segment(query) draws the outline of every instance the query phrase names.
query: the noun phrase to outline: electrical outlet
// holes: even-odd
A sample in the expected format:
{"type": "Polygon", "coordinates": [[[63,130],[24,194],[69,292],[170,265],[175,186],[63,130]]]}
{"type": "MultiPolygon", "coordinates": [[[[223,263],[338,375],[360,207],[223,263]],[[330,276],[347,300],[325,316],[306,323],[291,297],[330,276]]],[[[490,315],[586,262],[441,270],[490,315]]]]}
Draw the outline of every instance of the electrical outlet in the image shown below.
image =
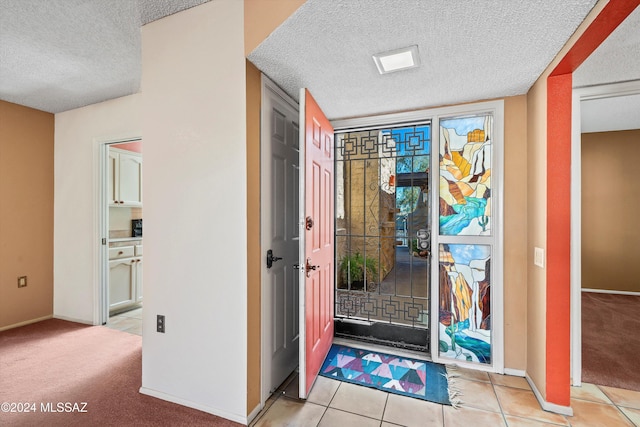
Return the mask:
{"type": "Polygon", "coordinates": [[[27,276],[22,276],[18,277],[18,288],[26,287],[27,285],[27,276]]]}
{"type": "Polygon", "coordinates": [[[161,333],[165,333],[165,316],[163,315],[157,315],[157,332],[161,333]]]}

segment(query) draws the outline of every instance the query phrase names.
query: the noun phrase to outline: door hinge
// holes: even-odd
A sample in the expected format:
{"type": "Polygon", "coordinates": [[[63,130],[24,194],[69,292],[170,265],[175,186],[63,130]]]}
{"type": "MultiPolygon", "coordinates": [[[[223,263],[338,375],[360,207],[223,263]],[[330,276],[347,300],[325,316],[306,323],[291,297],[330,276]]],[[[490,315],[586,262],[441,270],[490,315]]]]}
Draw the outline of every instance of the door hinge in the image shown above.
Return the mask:
{"type": "Polygon", "coordinates": [[[102,245],[106,245],[107,244],[107,240],[106,238],[102,238],[102,245]]]}

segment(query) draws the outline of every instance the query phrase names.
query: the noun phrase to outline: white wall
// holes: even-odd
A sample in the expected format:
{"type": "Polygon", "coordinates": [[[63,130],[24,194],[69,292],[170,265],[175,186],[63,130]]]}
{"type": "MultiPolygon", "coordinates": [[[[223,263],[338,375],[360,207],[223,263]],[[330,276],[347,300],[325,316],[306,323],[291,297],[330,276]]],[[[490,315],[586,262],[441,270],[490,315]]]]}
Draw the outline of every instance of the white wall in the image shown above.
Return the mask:
{"type": "Polygon", "coordinates": [[[243,2],[235,0],[215,0],[146,25],[142,30],[143,53],[142,91],[143,95],[145,259],[144,267],[143,372],[141,392],[242,422],[246,422],[247,365],[246,178],[246,116],[243,2]],[[166,315],[166,334],[157,333],[155,323],[157,314],[166,315]]]}
{"type": "Polygon", "coordinates": [[[141,136],[141,96],[136,94],[61,113],[55,115],[54,204],[54,316],[91,324],[98,317],[94,310],[99,284],[99,243],[97,239],[98,199],[98,141],[141,136]]]}

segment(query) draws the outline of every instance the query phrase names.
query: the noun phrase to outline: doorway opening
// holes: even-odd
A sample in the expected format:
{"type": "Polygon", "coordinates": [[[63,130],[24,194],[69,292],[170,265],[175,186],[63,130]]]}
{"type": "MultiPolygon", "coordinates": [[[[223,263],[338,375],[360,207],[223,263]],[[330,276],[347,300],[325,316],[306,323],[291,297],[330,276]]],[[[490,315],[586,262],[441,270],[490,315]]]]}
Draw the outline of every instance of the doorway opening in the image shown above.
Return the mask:
{"type": "Polygon", "coordinates": [[[620,158],[632,158],[634,152],[638,152],[637,138],[640,133],[640,121],[628,111],[636,111],[640,103],[640,80],[625,82],[573,88],[572,191],[571,219],[572,223],[571,294],[571,307],[572,313],[571,384],[579,387],[583,382],[626,389],[639,390],[639,377],[632,367],[635,354],[632,341],[626,342],[625,331],[607,327],[607,319],[616,318],[617,323],[634,322],[633,312],[640,298],[640,288],[633,279],[638,268],[632,263],[625,263],[624,259],[634,259],[634,244],[621,244],[621,239],[610,239],[610,236],[624,236],[624,242],[637,242],[639,235],[629,224],[634,223],[633,200],[625,203],[625,209],[610,210],[620,199],[621,195],[632,194],[637,185],[630,172],[617,166],[620,158]],[[617,259],[628,268],[621,270],[605,260],[617,259]],[[595,166],[599,172],[596,178],[592,173],[595,166]],[[603,345],[604,337],[613,344],[603,345]]]}
{"type": "Polygon", "coordinates": [[[431,252],[430,205],[431,121],[343,132],[335,134],[336,166],[336,208],[335,241],[336,283],[335,296],[336,336],[425,352],[429,352],[429,324],[431,252]]]}
{"type": "Polygon", "coordinates": [[[297,104],[263,74],[261,117],[261,247],[263,251],[261,274],[262,373],[261,406],[295,370],[299,370],[299,398],[305,398],[315,378],[302,375],[311,371],[302,350],[330,329],[333,337],[354,339],[428,354],[436,362],[454,362],[462,366],[502,373],[504,369],[502,263],[502,154],[504,103],[499,101],[354,119],[338,120],[328,123],[303,118],[306,103],[297,104]],[[290,253],[287,247],[303,246],[301,241],[313,243],[317,247],[331,246],[330,266],[321,269],[313,251],[290,253]],[[324,192],[335,205],[328,209],[320,208],[323,198],[313,192],[324,185],[301,185],[307,171],[314,171],[315,183],[331,182],[324,192]],[[307,165],[307,143],[321,149],[327,160],[307,165]],[[325,162],[334,166],[330,173],[319,172],[325,162]],[[316,292],[329,284],[329,294],[316,292]],[[302,204],[309,201],[312,209],[302,204]]]}
{"type": "Polygon", "coordinates": [[[143,258],[142,225],[142,141],[137,139],[105,143],[103,147],[102,163],[103,188],[101,202],[103,239],[101,243],[103,248],[101,291],[102,302],[101,307],[101,323],[111,328],[140,335],[142,334],[142,307],[143,293],[142,280],[143,258]]]}
{"type": "Polygon", "coordinates": [[[296,369],[299,373],[298,398],[306,398],[315,380],[333,339],[334,243],[333,182],[333,128],[309,92],[301,89],[300,106],[267,78],[262,76],[261,138],[261,206],[261,244],[265,254],[261,271],[262,343],[262,404],[296,369]]]}
{"type": "Polygon", "coordinates": [[[264,75],[262,81],[261,132],[261,172],[263,176],[260,183],[261,205],[261,244],[264,249],[264,256],[261,268],[262,359],[262,405],[298,367],[300,339],[299,275],[294,266],[299,265],[299,229],[298,225],[299,203],[299,109],[297,104],[264,75]]]}

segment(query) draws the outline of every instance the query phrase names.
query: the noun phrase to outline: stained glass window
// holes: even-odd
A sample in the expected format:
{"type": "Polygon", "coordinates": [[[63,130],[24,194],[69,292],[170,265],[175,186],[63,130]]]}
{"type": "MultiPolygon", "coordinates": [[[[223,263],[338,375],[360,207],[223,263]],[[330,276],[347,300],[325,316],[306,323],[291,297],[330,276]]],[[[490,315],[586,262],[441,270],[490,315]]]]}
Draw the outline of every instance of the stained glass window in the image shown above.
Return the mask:
{"type": "Polygon", "coordinates": [[[491,364],[492,333],[491,316],[491,247],[487,245],[463,244],[439,244],[439,251],[439,356],[443,357],[487,364],[491,364]]]}
{"type": "Polygon", "coordinates": [[[462,117],[440,120],[439,196],[439,219],[440,235],[459,235],[476,236],[491,235],[492,214],[491,203],[492,138],[493,126],[493,115],[481,115],[480,116],[462,117]]]}

